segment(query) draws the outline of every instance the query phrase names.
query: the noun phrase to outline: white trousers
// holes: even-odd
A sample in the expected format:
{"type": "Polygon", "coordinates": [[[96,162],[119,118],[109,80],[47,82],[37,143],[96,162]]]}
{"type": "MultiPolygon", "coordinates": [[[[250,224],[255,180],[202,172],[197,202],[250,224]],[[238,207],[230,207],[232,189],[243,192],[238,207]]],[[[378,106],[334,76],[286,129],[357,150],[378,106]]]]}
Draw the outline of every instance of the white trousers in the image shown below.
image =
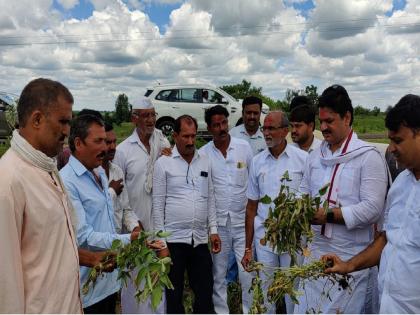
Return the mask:
{"type": "Polygon", "coordinates": [[[241,262],[245,249],[245,226],[231,226],[230,218],[229,217],[226,226],[218,226],[218,233],[221,240],[221,252],[212,255],[213,261],[213,276],[214,280],[213,293],[213,301],[216,313],[221,314],[229,314],[229,310],[227,302],[227,287],[226,276],[228,269],[229,255],[232,249],[233,249],[238,267],[238,275],[242,290],[242,299],[243,313],[248,314],[250,307],[252,304],[252,296],[249,292],[251,285],[253,274],[245,271],[242,266],[241,262]]]}
{"type": "MultiPolygon", "coordinates": [[[[151,304],[151,298],[147,299],[147,301],[143,303],[138,303],[135,297],[136,289],[134,284],[132,280],[128,279],[127,287],[124,285],[122,285],[121,298],[121,310],[122,314],[166,314],[166,301],[165,292],[163,292],[162,297],[162,301],[156,310],[153,310],[151,304]]],[[[131,276],[133,280],[135,276],[133,272],[131,276]]]]}
{"type": "MultiPolygon", "coordinates": [[[[272,252],[268,247],[260,245],[260,240],[254,237],[254,241],[257,257],[259,262],[263,263],[266,267],[263,272],[260,273],[260,277],[262,281],[262,288],[264,293],[265,305],[267,309],[267,314],[276,314],[276,307],[275,303],[268,303],[267,292],[268,288],[271,283],[274,272],[273,267],[289,267],[291,260],[290,255],[284,254],[279,255],[272,252]]],[[[285,296],[286,312],[289,314],[293,313],[294,309],[294,304],[288,295],[285,296]]]]}

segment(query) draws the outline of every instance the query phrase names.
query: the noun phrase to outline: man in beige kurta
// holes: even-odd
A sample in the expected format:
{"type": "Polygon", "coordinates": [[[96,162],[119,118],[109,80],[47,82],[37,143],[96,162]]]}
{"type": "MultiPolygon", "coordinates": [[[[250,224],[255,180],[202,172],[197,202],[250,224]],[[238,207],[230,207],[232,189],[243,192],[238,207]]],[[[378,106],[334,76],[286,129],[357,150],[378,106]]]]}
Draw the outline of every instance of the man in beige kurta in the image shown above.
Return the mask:
{"type": "Polygon", "coordinates": [[[0,269],[0,313],[82,313],[79,292],[79,259],[70,216],[71,212],[69,203],[52,157],[57,154],[68,131],[73,98],[66,88],[59,83],[45,79],[36,79],[28,84],[23,91],[18,106],[18,112],[21,129],[14,132],[11,147],[0,160],[1,183],[0,188],[0,246],[1,250],[0,269]],[[31,99],[36,93],[38,98],[31,99]],[[47,90],[50,95],[46,96],[47,90]]]}

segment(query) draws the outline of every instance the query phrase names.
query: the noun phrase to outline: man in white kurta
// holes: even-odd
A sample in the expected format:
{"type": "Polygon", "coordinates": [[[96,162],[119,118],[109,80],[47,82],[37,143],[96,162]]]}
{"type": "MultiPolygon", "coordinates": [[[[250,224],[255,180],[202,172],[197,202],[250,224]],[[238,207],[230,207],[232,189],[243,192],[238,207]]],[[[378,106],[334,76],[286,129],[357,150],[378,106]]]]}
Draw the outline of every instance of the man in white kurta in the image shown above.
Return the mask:
{"type": "MultiPolygon", "coordinates": [[[[266,272],[261,274],[263,281],[273,275],[273,269],[269,267],[286,267],[290,266],[290,256],[285,253],[279,255],[268,245],[261,245],[260,241],[265,235],[264,221],[267,219],[270,205],[273,208],[274,204],[264,204],[258,201],[267,194],[273,201],[279,193],[282,184],[289,186],[291,190],[296,192],[301,182],[302,177],[307,156],[306,152],[288,144],[285,139],[288,132],[288,122],[286,116],[281,112],[272,112],[267,115],[264,122],[263,131],[267,144],[268,148],[253,158],[250,169],[247,193],[248,200],[246,218],[246,247],[242,263],[246,268],[252,257],[252,243],[256,248],[257,261],[262,262],[267,268],[263,270],[266,272]],[[284,183],[280,181],[287,170],[290,180],[284,183]]],[[[268,303],[266,295],[265,297],[267,313],[276,313],[275,303],[268,303]]],[[[288,312],[293,312],[293,305],[289,297],[286,297],[286,307],[288,312]]],[[[268,286],[268,281],[264,282],[264,290],[266,293],[268,286]]]]}
{"type": "Polygon", "coordinates": [[[223,246],[220,253],[213,255],[213,276],[214,280],[213,291],[213,301],[216,313],[221,314],[228,313],[226,275],[228,270],[229,254],[233,249],[239,268],[239,280],[242,290],[242,303],[243,313],[248,313],[252,303],[252,295],[249,291],[253,275],[244,270],[240,263],[245,247],[245,222],[246,192],[248,181],[248,171],[253,155],[250,145],[244,140],[232,137],[228,134],[228,118],[229,114],[225,107],[218,105],[206,110],[205,117],[208,130],[214,138],[199,150],[199,153],[208,157],[211,163],[212,177],[217,215],[218,231],[223,246]]]}
{"type": "Polygon", "coordinates": [[[344,274],[377,265],[380,261],[379,284],[381,295],[379,313],[420,313],[420,288],[418,281],[420,274],[420,235],[419,231],[420,221],[420,165],[418,157],[420,153],[420,97],[415,95],[406,95],[389,111],[385,120],[385,125],[389,129],[388,136],[391,141],[389,147],[390,152],[394,155],[398,163],[404,164],[408,169],[399,174],[389,191],[387,197],[385,213],[384,229],[371,245],[344,263],[337,255],[331,254],[326,255],[322,258],[334,261],[333,267],[326,270],[328,272],[335,272],[344,274]]]}
{"type": "MultiPolygon", "coordinates": [[[[132,120],[136,127],[131,136],[118,145],[114,160],[113,162],[123,170],[130,205],[145,230],[149,231],[153,230],[151,215],[152,211],[152,198],[153,170],[156,159],[160,156],[163,149],[171,147],[168,140],[164,136],[160,130],[155,129],[156,117],[155,109],[149,99],[144,98],[133,104],[132,120]]],[[[138,304],[134,296],[136,289],[130,281],[127,288],[123,287],[121,301],[123,313],[152,313],[151,303],[138,304]]],[[[164,313],[164,304],[163,302],[156,312],[164,313]]]]}
{"type": "MultiPolygon", "coordinates": [[[[374,234],[373,226],[382,216],[388,181],[386,165],[380,154],[374,146],[360,140],[351,128],[353,113],[351,102],[345,89],[337,84],[325,90],[319,100],[319,118],[325,139],[319,148],[315,150],[309,155],[304,175],[300,189],[301,193],[307,193],[314,197],[325,184],[330,183],[329,189],[325,197],[329,205],[327,212],[323,209],[319,209],[312,223],[314,234],[313,242],[309,245],[311,256],[305,259],[305,263],[318,259],[323,255],[329,252],[339,253],[342,257],[349,258],[356,254],[363,249],[372,241],[374,234]]],[[[295,313],[303,313],[310,311],[329,313],[360,313],[364,311],[366,299],[370,298],[369,290],[376,290],[368,286],[369,270],[353,272],[354,281],[351,282],[351,290],[339,290],[339,285],[332,285],[322,278],[304,283],[304,288],[300,287],[304,292],[299,298],[299,304],[295,306],[295,313]]]]}
{"type": "Polygon", "coordinates": [[[82,309],[79,294],[79,261],[76,240],[72,225],[72,212],[53,157],[61,150],[63,140],[68,134],[73,98],[68,90],[59,83],[45,79],[37,79],[30,82],[23,90],[19,101],[18,110],[20,130],[15,130],[11,142],[11,147],[0,160],[1,183],[0,188],[0,313],[81,313],[82,309]],[[57,94],[51,96],[51,89],[57,94]],[[37,89],[37,97],[32,94],[37,89]],[[49,93],[49,98],[45,97],[49,93]]]}

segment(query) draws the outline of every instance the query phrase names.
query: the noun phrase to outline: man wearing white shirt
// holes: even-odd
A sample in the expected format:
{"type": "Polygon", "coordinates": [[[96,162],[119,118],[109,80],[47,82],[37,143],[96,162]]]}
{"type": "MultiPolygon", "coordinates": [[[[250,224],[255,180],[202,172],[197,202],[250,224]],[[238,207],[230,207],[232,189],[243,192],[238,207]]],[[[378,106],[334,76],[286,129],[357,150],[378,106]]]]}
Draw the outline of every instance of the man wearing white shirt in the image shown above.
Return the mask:
{"type": "MultiPolygon", "coordinates": [[[[246,241],[246,246],[243,257],[242,262],[243,267],[247,270],[249,262],[253,259],[252,243],[255,247],[258,261],[268,267],[262,275],[263,281],[268,276],[273,274],[271,267],[286,267],[290,265],[290,256],[287,254],[278,255],[269,245],[261,245],[260,240],[265,236],[265,230],[263,224],[267,218],[270,205],[264,204],[258,201],[266,195],[274,199],[278,194],[282,185],[281,180],[283,174],[287,171],[291,180],[285,183],[293,190],[297,190],[301,182],[304,170],[304,167],[307,156],[306,152],[288,144],[285,139],[288,132],[288,121],[286,115],[282,112],[278,111],[269,113],[264,120],[263,131],[266,143],[268,148],[253,158],[250,169],[247,193],[248,201],[246,208],[246,221],[245,225],[246,241]]],[[[276,313],[275,305],[267,302],[267,298],[265,296],[267,313],[276,313]]],[[[286,297],[286,306],[288,314],[293,311],[293,305],[290,298],[286,297]]],[[[266,291],[268,285],[265,281],[264,286],[266,291]]]]}
{"type": "MultiPolygon", "coordinates": [[[[329,252],[335,252],[347,259],[352,257],[363,249],[373,240],[374,232],[373,226],[382,216],[388,181],[386,166],[384,160],[374,146],[358,139],[352,128],[353,116],[353,108],[347,92],[342,86],[334,85],[325,90],[319,100],[319,110],[320,128],[325,139],[319,148],[313,151],[309,156],[301,186],[299,191],[309,194],[313,197],[317,195],[320,188],[326,184],[330,184],[328,191],[324,197],[328,202],[328,209],[319,209],[312,223],[314,238],[310,245],[311,257],[305,258],[306,263],[329,252]]],[[[298,298],[299,304],[295,306],[295,313],[304,313],[308,310],[326,313],[364,313],[367,302],[375,291],[374,283],[369,281],[370,271],[364,270],[352,273],[354,280],[351,284],[351,290],[339,290],[338,284],[333,285],[322,278],[305,283],[305,293],[298,298]]]]}
{"type": "MultiPolygon", "coordinates": [[[[153,170],[156,159],[160,156],[165,149],[171,146],[161,131],[155,128],[156,118],[157,114],[150,100],[146,98],[143,98],[134,102],[132,113],[132,121],[136,128],[130,136],[117,146],[114,163],[120,167],[123,171],[130,206],[142,224],[144,230],[149,231],[153,230],[151,217],[152,207],[152,190],[153,170]]],[[[147,303],[137,303],[135,296],[136,289],[133,283],[129,281],[127,287],[123,287],[121,295],[121,304],[123,313],[151,313],[152,311],[150,299],[147,303]]],[[[160,313],[165,313],[164,306],[164,300],[155,312],[160,313]]]]}
{"type": "Polygon", "coordinates": [[[260,98],[253,96],[248,96],[243,100],[242,105],[242,112],[243,124],[237,126],[233,128],[229,132],[231,136],[245,140],[249,143],[252,149],[254,156],[266,148],[266,144],[262,133],[259,124],[261,115],[262,107],[262,101],[260,98]]]}
{"type": "Polygon", "coordinates": [[[129,204],[127,189],[125,186],[124,175],[120,167],[112,162],[115,156],[117,139],[116,135],[111,124],[105,123],[106,141],[107,151],[102,163],[102,168],[104,169],[108,179],[109,185],[109,193],[113,200],[114,212],[115,226],[117,233],[120,233],[128,231],[132,231],[137,228],[139,230],[139,221],[129,204]]]}
{"type": "Polygon", "coordinates": [[[184,115],[177,118],[175,122],[173,137],[176,145],[171,156],[163,156],[156,161],[153,180],[153,214],[154,226],[156,230],[163,230],[171,233],[166,239],[173,263],[169,275],[170,280],[174,286],[174,290],[166,290],[167,308],[167,313],[185,313],[183,305],[184,274],[187,270],[189,282],[195,296],[193,308],[194,313],[215,313],[212,298],[213,285],[211,256],[208,247],[209,237],[213,253],[219,253],[221,248],[220,239],[217,233],[217,222],[210,162],[206,156],[199,153],[195,148],[195,141],[197,130],[197,122],[190,116],[184,115]]]}
{"type": "Polygon", "coordinates": [[[248,170],[253,156],[250,145],[244,140],[231,137],[228,132],[228,118],[229,114],[225,107],[217,105],[207,110],[205,114],[205,119],[209,133],[213,135],[213,140],[200,149],[199,153],[207,156],[211,163],[212,182],[214,187],[214,191],[218,225],[218,233],[223,244],[221,252],[213,256],[213,277],[214,281],[213,292],[213,301],[216,313],[226,314],[230,312],[227,303],[227,287],[225,279],[228,268],[229,255],[232,249],[235,254],[237,263],[240,267],[239,272],[239,278],[242,288],[242,302],[243,312],[247,314],[252,304],[252,295],[248,292],[251,285],[252,275],[244,270],[240,263],[245,247],[245,209],[247,200],[246,191],[248,180],[248,170]]]}
{"type": "Polygon", "coordinates": [[[315,111],[309,100],[306,96],[297,96],[292,100],[291,107],[291,112],[289,118],[291,129],[291,137],[293,141],[293,145],[298,147],[306,152],[311,153],[315,149],[319,147],[322,141],[318,139],[314,136],[315,124],[315,111]],[[297,104],[292,108],[293,103],[297,103],[297,104]],[[299,100],[298,104],[297,100],[299,100]]]}
{"type": "Polygon", "coordinates": [[[403,163],[407,168],[396,179],[389,190],[386,203],[384,231],[376,238],[374,242],[361,252],[344,263],[335,255],[330,254],[322,257],[326,260],[333,260],[334,266],[325,271],[346,274],[359,270],[380,264],[379,280],[381,292],[380,313],[420,313],[420,289],[418,282],[420,275],[420,235],[419,231],[420,221],[420,187],[419,183],[420,177],[420,162],[419,158],[420,152],[420,97],[416,95],[405,95],[388,113],[385,120],[385,124],[388,129],[388,136],[391,141],[389,147],[390,152],[394,155],[398,163],[403,163]]]}

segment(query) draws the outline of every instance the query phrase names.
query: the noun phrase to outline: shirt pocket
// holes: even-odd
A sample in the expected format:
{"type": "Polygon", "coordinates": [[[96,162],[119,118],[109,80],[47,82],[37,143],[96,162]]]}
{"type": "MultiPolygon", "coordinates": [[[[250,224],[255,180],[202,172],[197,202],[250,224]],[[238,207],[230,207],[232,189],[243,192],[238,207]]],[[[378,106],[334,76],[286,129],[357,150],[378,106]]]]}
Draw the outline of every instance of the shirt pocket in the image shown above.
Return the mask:
{"type": "Polygon", "coordinates": [[[209,190],[209,188],[208,177],[204,176],[199,176],[199,180],[198,178],[199,184],[199,190],[201,197],[206,198],[208,198],[209,190]]]}
{"type": "MultiPolygon", "coordinates": [[[[234,172],[233,173],[233,184],[236,186],[242,187],[246,185],[247,180],[248,170],[246,167],[242,167],[240,168],[235,168],[234,172]]],[[[244,162],[239,162],[242,163],[244,162]]]]}
{"type": "Polygon", "coordinates": [[[339,181],[334,185],[334,186],[339,189],[338,191],[340,196],[346,196],[353,195],[355,192],[355,186],[354,188],[355,179],[357,176],[357,168],[345,166],[342,170],[340,175],[339,178],[334,179],[339,181]]]}

